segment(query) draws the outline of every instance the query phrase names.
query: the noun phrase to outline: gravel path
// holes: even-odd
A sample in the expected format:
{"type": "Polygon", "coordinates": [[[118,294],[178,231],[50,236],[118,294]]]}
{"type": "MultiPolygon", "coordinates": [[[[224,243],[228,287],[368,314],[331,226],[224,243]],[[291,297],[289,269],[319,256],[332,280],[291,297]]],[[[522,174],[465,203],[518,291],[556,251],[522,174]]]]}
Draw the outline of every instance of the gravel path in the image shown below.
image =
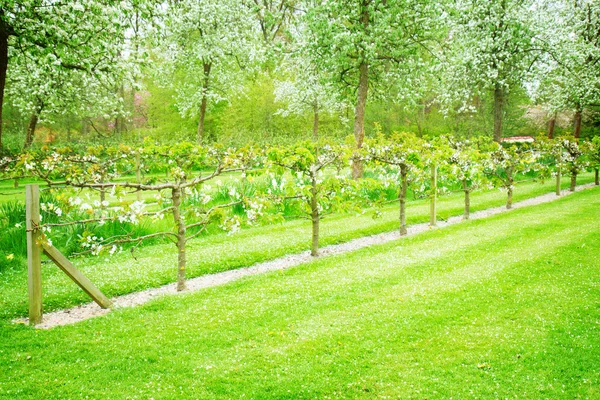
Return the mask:
{"type": "MultiPolygon", "coordinates": [[[[138,306],[164,295],[173,295],[194,292],[206,288],[224,284],[248,276],[260,274],[271,271],[281,270],[297,266],[311,261],[310,250],[301,253],[289,255],[265,262],[259,263],[249,267],[202,276],[187,280],[187,291],[177,292],[175,283],[171,284],[121,296],[112,299],[116,309],[126,307],[138,306]]],[[[109,309],[102,309],[95,303],[89,303],[79,306],[44,314],[42,323],[38,324],[35,328],[48,329],[63,325],[71,324],[91,318],[109,313],[109,309]]],[[[353,251],[365,247],[384,243],[401,238],[397,231],[358,238],[342,244],[327,246],[320,250],[320,257],[353,251]]],[[[553,192],[512,204],[514,209],[553,201],[572,193],[568,191],[563,191],[560,198],[553,192]]],[[[471,213],[470,219],[479,219],[509,211],[503,206],[471,213]]],[[[413,235],[431,229],[428,224],[409,225],[407,235],[413,235]]],[[[441,228],[461,222],[462,216],[450,217],[447,221],[438,221],[437,227],[441,228]]],[[[576,192],[595,186],[592,184],[577,186],[576,192]]],[[[12,321],[16,323],[28,324],[28,318],[22,318],[12,321]]]]}

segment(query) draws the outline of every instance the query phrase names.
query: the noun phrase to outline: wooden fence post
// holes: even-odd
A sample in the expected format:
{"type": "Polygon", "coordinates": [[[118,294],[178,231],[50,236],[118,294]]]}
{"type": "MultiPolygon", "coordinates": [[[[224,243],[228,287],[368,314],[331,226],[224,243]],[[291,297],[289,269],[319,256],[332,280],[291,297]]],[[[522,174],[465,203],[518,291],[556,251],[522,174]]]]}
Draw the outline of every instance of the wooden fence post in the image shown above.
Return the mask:
{"type": "MultiPolygon", "coordinates": [[[[139,149],[136,154],[136,180],[137,184],[141,184],[141,159],[139,149]]],[[[136,192],[136,197],[137,201],[141,201],[142,199],[142,194],[140,189],[138,188],[136,192]]]]}
{"type": "Polygon", "coordinates": [[[556,175],[556,183],[555,192],[557,196],[560,196],[561,194],[561,171],[560,164],[557,168],[556,175]]]}
{"type": "Polygon", "coordinates": [[[431,186],[430,209],[430,226],[432,227],[436,226],[437,221],[436,220],[436,209],[437,187],[437,167],[434,163],[431,167],[431,186]]]}
{"type": "Polygon", "coordinates": [[[41,234],[38,228],[40,223],[39,190],[39,185],[26,185],[26,220],[27,242],[28,268],[28,285],[29,307],[29,324],[34,325],[39,324],[42,320],[42,288],[41,265],[41,255],[40,240],[41,234]]]}

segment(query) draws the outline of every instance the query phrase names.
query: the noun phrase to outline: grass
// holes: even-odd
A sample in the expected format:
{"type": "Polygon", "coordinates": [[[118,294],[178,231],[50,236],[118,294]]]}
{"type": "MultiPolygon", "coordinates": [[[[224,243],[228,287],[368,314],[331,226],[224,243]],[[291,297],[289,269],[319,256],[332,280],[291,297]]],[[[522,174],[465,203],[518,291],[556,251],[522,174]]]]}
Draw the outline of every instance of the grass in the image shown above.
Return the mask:
{"type": "MultiPolygon", "coordinates": [[[[230,236],[219,233],[197,239],[188,243],[188,278],[248,266],[255,263],[310,249],[310,225],[307,221],[295,220],[281,224],[257,227],[243,230],[238,235],[230,236]]],[[[137,251],[135,260],[129,253],[118,254],[111,258],[105,257],[74,260],[76,266],[109,297],[133,292],[173,282],[176,276],[176,250],[173,244],[162,244],[142,248],[137,251]]],[[[359,237],[398,229],[398,214],[397,205],[391,205],[385,208],[381,218],[373,219],[371,214],[359,215],[336,215],[323,221],[321,245],[340,243],[359,237]]],[[[0,273],[0,319],[8,319],[27,315],[27,272],[22,260],[13,262],[0,273]]],[[[89,302],[89,298],[56,267],[46,263],[43,267],[44,310],[49,311],[89,302]]],[[[486,192],[477,192],[472,199],[472,209],[477,210],[504,205],[505,194],[497,190],[486,192]]],[[[445,219],[452,215],[461,215],[463,206],[461,193],[439,199],[438,218],[445,219]]],[[[429,206],[426,201],[420,200],[408,203],[408,224],[414,224],[429,221],[429,206]]],[[[541,184],[529,182],[517,188],[515,192],[515,201],[543,194],[552,190],[552,183],[541,184]]]]}
{"type": "Polygon", "coordinates": [[[114,399],[227,398],[321,398],[400,399],[533,398],[567,399],[600,397],[600,325],[598,320],[600,257],[599,188],[595,188],[552,202],[425,233],[343,255],[325,258],[290,270],[248,278],[231,284],[183,296],[162,298],[142,307],[114,312],[107,316],[48,331],[36,331],[23,326],[0,325],[0,398],[109,398],[114,399]]]}

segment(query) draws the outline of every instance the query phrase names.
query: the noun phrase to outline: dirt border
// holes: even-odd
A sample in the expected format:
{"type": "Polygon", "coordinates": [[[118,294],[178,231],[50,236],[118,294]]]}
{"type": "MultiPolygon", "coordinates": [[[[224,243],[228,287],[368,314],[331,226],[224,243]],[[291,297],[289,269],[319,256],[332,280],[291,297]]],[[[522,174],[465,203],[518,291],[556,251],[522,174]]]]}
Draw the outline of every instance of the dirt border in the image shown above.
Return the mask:
{"type": "MultiPolygon", "coordinates": [[[[249,267],[232,270],[201,276],[187,280],[186,284],[188,289],[182,292],[177,292],[175,283],[113,298],[114,309],[139,306],[164,295],[174,295],[191,293],[207,288],[225,284],[247,276],[251,276],[271,271],[281,270],[297,266],[314,260],[309,251],[296,254],[288,255],[269,261],[258,263],[249,267]]],[[[70,308],[44,314],[42,322],[34,327],[40,329],[50,329],[56,327],[75,323],[109,313],[110,309],[102,309],[94,302],[70,308]]],[[[389,242],[401,238],[397,231],[393,231],[354,239],[341,244],[326,246],[320,250],[320,257],[344,253],[370,246],[389,242]]],[[[514,209],[550,202],[573,193],[564,189],[559,197],[554,193],[549,193],[512,204],[514,209]]],[[[509,211],[503,206],[470,213],[470,219],[479,219],[509,211]]],[[[427,223],[408,226],[407,237],[432,229],[427,223]]],[[[447,221],[438,221],[436,229],[462,222],[462,216],[450,217],[447,221]]],[[[576,186],[576,192],[596,186],[594,183],[576,186]]],[[[28,318],[13,319],[13,323],[28,324],[28,318]]]]}

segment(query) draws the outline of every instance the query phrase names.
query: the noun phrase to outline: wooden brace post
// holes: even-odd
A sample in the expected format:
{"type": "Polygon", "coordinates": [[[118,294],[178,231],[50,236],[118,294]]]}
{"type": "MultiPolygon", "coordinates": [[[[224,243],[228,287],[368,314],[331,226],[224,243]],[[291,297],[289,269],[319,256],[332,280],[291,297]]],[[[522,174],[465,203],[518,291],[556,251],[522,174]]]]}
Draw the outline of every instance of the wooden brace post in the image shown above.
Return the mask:
{"type": "Polygon", "coordinates": [[[70,278],[102,308],[111,308],[113,304],[86,276],[82,273],[57,249],[47,243],[42,243],[42,247],[45,255],[47,256],[70,278]]]}

